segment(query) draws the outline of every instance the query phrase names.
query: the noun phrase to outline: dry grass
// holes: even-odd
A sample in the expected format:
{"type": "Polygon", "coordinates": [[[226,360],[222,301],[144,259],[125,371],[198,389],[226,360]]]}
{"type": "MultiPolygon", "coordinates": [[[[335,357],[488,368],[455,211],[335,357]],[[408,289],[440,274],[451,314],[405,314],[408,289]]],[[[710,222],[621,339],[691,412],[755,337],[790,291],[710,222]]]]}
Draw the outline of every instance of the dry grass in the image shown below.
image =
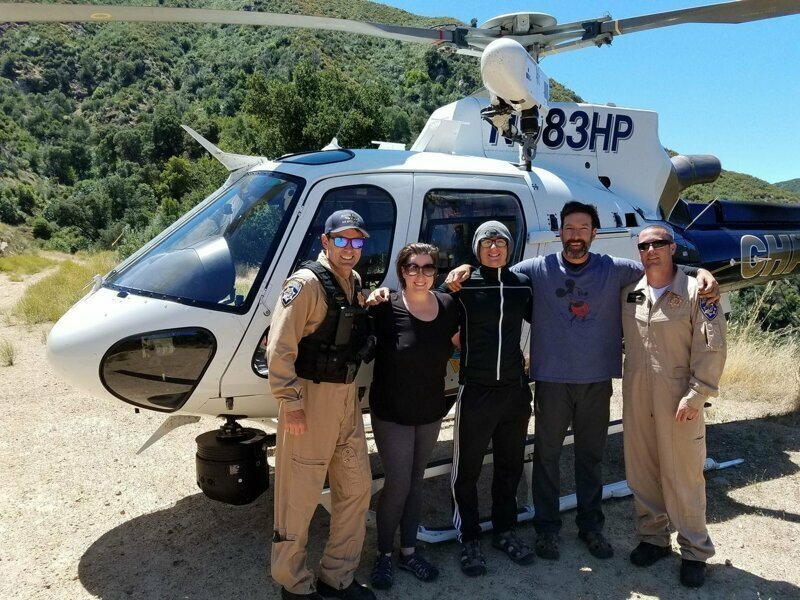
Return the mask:
{"type": "Polygon", "coordinates": [[[774,404],[777,412],[789,410],[800,410],[800,338],[795,331],[762,331],[758,319],[759,310],[768,300],[774,286],[768,285],[760,298],[750,309],[742,325],[730,327],[728,339],[728,355],[721,383],[725,388],[738,387],[754,401],[767,401],[774,404]]]}
{"type": "Polygon", "coordinates": [[[104,253],[86,257],[82,262],[64,261],[55,273],[29,286],[20,300],[13,308],[12,314],[28,325],[56,321],[79,299],[87,292],[94,275],[107,273],[116,263],[116,256],[112,253],[104,253]]]}
{"type": "Polygon", "coordinates": [[[21,281],[25,275],[30,275],[38,272],[54,264],[55,261],[41,256],[29,254],[5,256],[0,257],[0,272],[6,273],[11,281],[21,281]]]}
{"type": "Polygon", "coordinates": [[[6,340],[0,340],[0,366],[12,366],[16,360],[17,352],[16,346],[10,341],[6,340]]]}

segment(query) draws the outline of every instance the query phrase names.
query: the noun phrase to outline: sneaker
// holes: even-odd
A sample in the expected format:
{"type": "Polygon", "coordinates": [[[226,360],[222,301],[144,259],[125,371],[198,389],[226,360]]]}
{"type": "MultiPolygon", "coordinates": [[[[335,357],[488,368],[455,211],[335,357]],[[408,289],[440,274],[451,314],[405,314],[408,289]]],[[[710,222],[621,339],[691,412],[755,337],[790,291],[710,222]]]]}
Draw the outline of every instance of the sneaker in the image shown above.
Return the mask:
{"type": "Polygon", "coordinates": [[[293,593],[289,591],[285,588],[281,586],[281,600],[297,600],[301,599],[320,600],[324,597],[319,594],[320,593],[315,592],[311,592],[304,594],[293,593]]]}
{"type": "Polygon", "coordinates": [[[426,559],[416,550],[413,554],[407,555],[401,555],[399,562],[399,568],[411,572],[419,579],[424,582],[432,582],[439,576],[439,570],[426,559]]]}
{"type": "Polygon", "coordinates": [[[706,566],[705,562],[682,559],[680,573],[680,581],[682,585],[691,588],[698,588],[703,586],[705,580],[706,566]]]}
{"type": "Polygon", "coordinates": [[[538,535],[535,545],[535,553],[541,558],[549,560],[558,560],[560,557],[559,545],[558,540],[558,535],[554,533],[543,533],[538,535]]]}
{"type": "Polygon", "coordinates": [[[523,542],[512,529],[505,532],[493,535],[492,546],[502,551],[514,562],[520,565],[530,565],[534,560],[535,555],[534,551],[523,542]]]}
{"type": "Polygon", "coordinates": [[[579,531],[579,538],[587,544],[590,553],[595,557],[601,559],[607,559],[613,557],[613,549],[609,542],[605,538],[601,532],[595,532],[593,531],[587,532],[579,531]]]}
{"type": "Polygon", "coordinates": [[[377,556],[371,572],[370,580],[373,587],[382,590],[386,590],[392,587],[393,583],[393,568],[391,556],[382,553],[377,556]]]}
{"type": "Polygon", "coordinates": [[[460,559],[462,572],[466,575],[472,577],[483,576],[486,572],[485,560],[482,554],[480,540],[475,539],[462,543],[462,550],[460,559]]]}
{"type": "Polygon", "coordinates": [[[317,591],[323,598],[341,598],[347,600],[376,600],[375,594],[367,587],[359,583],[354,579],[349,586],[342,589],[337,589],[329,585],[320,579],[317,579],[317,591]]]}
{"type": "Polygon", "coordinates": [[[641,567],[649,567],[662,558],[671,555],[671,550],[670,546],[660,546],[641,541],[638,546],[630,553],[630,562],[635,565],[641,567]]]}

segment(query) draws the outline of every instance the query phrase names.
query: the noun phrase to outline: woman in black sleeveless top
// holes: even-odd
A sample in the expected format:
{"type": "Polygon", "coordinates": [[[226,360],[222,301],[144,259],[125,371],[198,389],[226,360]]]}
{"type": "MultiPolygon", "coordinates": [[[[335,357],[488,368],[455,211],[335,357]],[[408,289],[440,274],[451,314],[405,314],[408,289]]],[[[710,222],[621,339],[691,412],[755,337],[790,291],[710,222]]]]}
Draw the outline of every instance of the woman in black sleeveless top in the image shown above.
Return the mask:
{"type": "Polygon", "coordinates": [[[387,590],[393,583],[392,549],[395,532],[400,527],[400,568],[410,571],[423,581],[433,581],[439,571],[415,550],[421,505],[421,489],[425,468],[438,436],[441,422],[451,406],[443,394],[446,366],[453,349],[452,339],[457,331],[458,310],[451,296],[431,290],[437,270],[438,251],[434,245],[418,243],[406,245],[399,253],[396,264],[401,291],[389,294],[389,300],[369,308],[374,320],[377,345],[373,382],[370,391],[371,423],[385,473],[385,484],[377,505],[378,555],[370,577],[373,587],[387,590]]]}

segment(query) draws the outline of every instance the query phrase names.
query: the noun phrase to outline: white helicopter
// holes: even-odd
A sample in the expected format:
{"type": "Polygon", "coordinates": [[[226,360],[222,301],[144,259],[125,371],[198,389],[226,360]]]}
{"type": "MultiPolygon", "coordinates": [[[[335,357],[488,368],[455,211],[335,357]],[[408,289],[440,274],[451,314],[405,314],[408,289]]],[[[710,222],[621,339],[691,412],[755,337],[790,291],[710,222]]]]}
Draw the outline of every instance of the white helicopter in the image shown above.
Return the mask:
{"type": "MultiPolygon", "coordinates": [[[[97,277],[92,290],[58,321],[48,337],[48,359],[66,381],[94,396],[121,400],[136,407],[165,413],[169,416],[141,450],[176,427],[207,417],[227,417],[226,426],[198,437],[198,484],[212,498],[238,504],[251,501],[267,487],[262,450],[251,452],[265,437],[257,430],[239,428],[236,419],[271,420],[279,413],[269,389],[265,349],[271,315],[285,279],[302,261],[316,257],[325,218],[334,210],[352,208],[364,217],[371,234],[357,269],[368,286],[398,286],[391,260],[408,241],[427,241],[441,248],[439,274],[472,259],[470,243],[476,226],[490,218],[506,223],[516,240],[514,260],[560,251],[558,214],[565,201],[576,199],[597,206],[601,223],[593,250],[636,258],[636,235],[646,225],[667,220],[677,232],[678,261],[711,269],[726,291],[797,273],[800,262],[800,207],[734,203],[690,204],[678,198],[683,188],[717,179],[722,167],[714,156],[669,156],[659,141],[656,113],[606,105],[549,102],[549,80],[537,63],[541,56],[609,43],[618,35],[686,23],[739,23],[800,13],[796,0],[742,0],[618,20],[607,17],[565,24],[544,13],[521,13],[498,16],[477,27],[412,28],[299,15],[176,8],[50,4],[0,3],[0,22],[106,22],[111,21],[213,23],[318,28],[455,47],[458,52],[479,55],[486,90],[436,110],[409,151],[388,142],[373,150],[352,150],[336,147],[272,159],[226,153],[191,130],[184,128],[230,171],[229,177],[218,190],[105,276],[97,277]],[[229,486],[218,483],[232,462],[242,468],[229,486]]],[[[356,381],[365,406],[372,371],[363,367],[356,381]]],[[[456,373],[449,371],[449,385],[456,388],[456,373]]]]}

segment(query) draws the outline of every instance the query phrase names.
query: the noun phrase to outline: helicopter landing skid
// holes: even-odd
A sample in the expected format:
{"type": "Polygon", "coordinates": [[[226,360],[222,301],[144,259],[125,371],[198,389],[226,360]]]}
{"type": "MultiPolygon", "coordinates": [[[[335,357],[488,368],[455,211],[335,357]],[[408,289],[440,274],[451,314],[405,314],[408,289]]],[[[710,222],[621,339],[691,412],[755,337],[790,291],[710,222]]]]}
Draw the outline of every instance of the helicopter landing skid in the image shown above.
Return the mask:
{"type": "MultiPolygon", "coordinates": [[[[518,509],[518,522],[530,520],[534,515],[531,484],[534,435],[529,435],[526,440],[524,472],[526,480],[527,497],[526,504],[518,509]]],[[[416,539],[428,543],[435,543],[457,539],[458,531],[450,525],[439,527],[427,527],[420,524],[416,539]]],[[[440,476],[452,472],[452,457],[430,462],[425,470],[424,479],[440,476]]],[[[602,499],[619,498],[632,495],[626,480],[604,485],[602,499]]],[[[743,459],[736,459],[720,463],[711,458],[706,458],[703,471],[723,469],[743,463],[743,459]]],[[[560,498],[559,508],[562,513],[577,507],[577,498],[574,493],[560,498]]],[[[372,496],[384,486],[384,474],[378,473],[373,475],[371,490],[372,496]]],[[[326,485],[320,498],[320,503],[330,514],[331,508],[330,489],[326,485]]],[[[608,434],[621,433],[623,428],[621,419],[609,422],[608,434]]],[[[375,526],[375,511],[369,510],[366,517],[368,526],[375,526]]],[[[490,464],[494,461],[491,450],[487,449],[482,464],[490,464]]],[[[482,531],[492,530],[491,520],[481,520],[480,526],[482,531]]],[[[574,435],[570,429],[562,445],[570,445],[574,443],[574,435]]]]}
{"type": "MultiPolygon", "coordinates": [[[[457,539],[458,531],[451,526],[428,528],[421,524],[418,529],[417,540],[429,543],[437,543],[457,539]]],[[[621,498],[633,494],[625,479],[614,483],[603,486],[602,499],[621,498]]],[[[704,471],[723,469],[741,464],[745,461],[740,458],[720,463],[708,457],[704,465],[704,471]]],[[[559,498],[559,511],[564,512],[576,508],[577,504],[576,494],[570,494],[559,498]]],[[[529,503],[518,510],[517,522],[532,520],[535,511],[529,498],[529,503]]],[[[530,479],[532,468],[531,462],[526,461],[525,472],[529,497],[531,492],[530,479]]],[[[481,531],[489,531],[493,528],[489,519],[480,521],[481,531]]],[[[368,525],[374,522],[374,511],[369,511],[368,520],[368,525]]]]}

